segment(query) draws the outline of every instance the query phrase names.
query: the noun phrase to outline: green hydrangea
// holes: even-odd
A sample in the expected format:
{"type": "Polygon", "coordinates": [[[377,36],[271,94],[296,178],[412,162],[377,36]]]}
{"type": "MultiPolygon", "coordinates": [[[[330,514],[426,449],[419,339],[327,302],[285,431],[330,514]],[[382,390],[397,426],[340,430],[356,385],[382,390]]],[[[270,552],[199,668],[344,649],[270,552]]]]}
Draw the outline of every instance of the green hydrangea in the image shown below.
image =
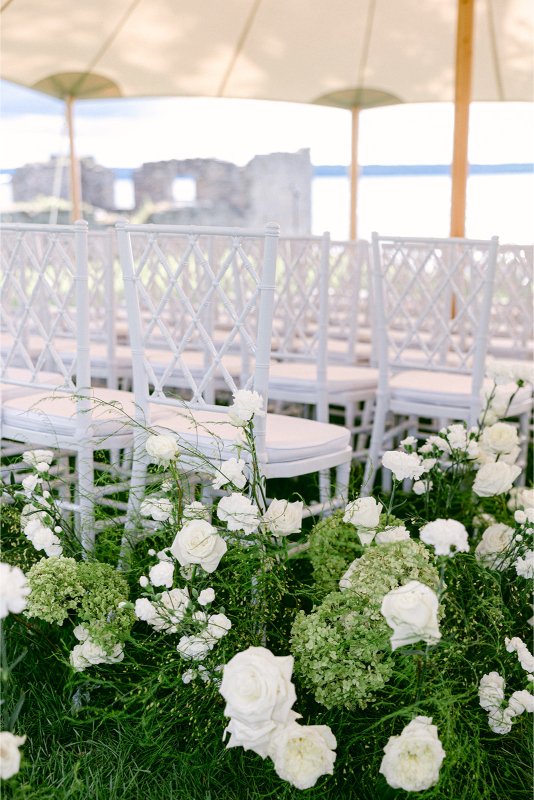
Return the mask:
{"type": "Polygon", "coordinates": [[[384,686],[391,676],[394,668],[394,659],[390,647],[391,632],[380,612],[382,600],[386,593],[413,580],[418,580],[436,590],[439,580],[438,573],[432,563],[430,554],[421,543],[411,540],[404,540],[399,542],[368,547],[363,557],[357,560],[351,577],[352,588],[343,592],[332,592],[308,615],[301,611],[297,616],[292,628],[291,649],[295,658],[295,671],[314,694],[317,701],[329,708],[336,705],[343,705],[349,709],[364,707],[373,694],[384,686]]]}
{"type": "Polygon", "coordinates": [[[31,589],[26,608],[24,612],[27,617],[36,617],[45,621],[62,625],[70,612],[78,607],[85,590],[79,571],[77,562],[72,558],[60,556],[40,559],[27,573],[27,579],[31,589]]]}

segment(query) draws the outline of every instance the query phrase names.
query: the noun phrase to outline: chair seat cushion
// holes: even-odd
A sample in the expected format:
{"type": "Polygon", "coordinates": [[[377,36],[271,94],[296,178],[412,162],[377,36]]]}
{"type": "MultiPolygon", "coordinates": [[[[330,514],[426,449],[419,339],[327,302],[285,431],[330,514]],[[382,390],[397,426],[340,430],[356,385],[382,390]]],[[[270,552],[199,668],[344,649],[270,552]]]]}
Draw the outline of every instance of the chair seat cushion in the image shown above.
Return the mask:
{"type": "MultiPolygon", "coordinates": [[[[391,395],[393,400],[412,402],[421,402],[432,405],[450,405],[461,408],[469,408],[472,382],[472,375],[424,370],[412,370],[399,373],[390,380],[391,395]]],[[[524,386],[518,392],[514,400],[514,405],[528,401],[531,395],[531,386],[524,386]]],[[[511,395],[515,390],[516,384],[508,384],[502,389],[511,395]]],[[[485,378],[484,385],[491,388],[494,382],[485,378]]]]}
{"type": "MultiPolygon", "coordinates": [[[[269,463],[286,462],[335,453],[347,447],[350,439],[350,431],[343,427],[290,416],[268,414],[266,418],[267,439],[266,443],[267,455],[269,463]]],[[[192,446],[211,457],[219,453],[226,458],[238,455],[232,447],[237,428],[225,421],[226,414],[209,411],[172,408],[173,413],[164,419],[158,420],[156,429],[165,432],[171,429],[192,446]],[[213,434],[220,441],[214,441],[213,434]]],[[[167,413],[171,410],[167,407],[167,413]]]]}
{"type": "MultiPolygon", "coordinates": [[[[269,384],[270,390],[284,390],[297,392],[312,391],[317,389],[317,365],[312,363],[271,362],[269,374],[269,384]]],[[[338,365],[328,365],[327,370],[328,392],[334,392],[350,391],[376,388],[378,381],[378,370],[365,367],[338,365]]]]}
{"type": "MultiPolygon", "coordinates": [[[[28,390],[26,395],[6,398],[2,404],[2,424],[17,427],[22,431],[39,431],[45,433],[54,433],[60,436],[74,436],[76,432],[76,405],[71,395],[61,392],[42,391],[38,392],[28,390]]],[[[95,436],[108,436],[114,434],[127,434],[132,430],[130,421],[135,416],[134,394],[124,391],[100,388],[91,390],[96,401],[93,407],[92,422],[95,436]]],[[[153,422],[168,414],[168,408],[161,410],[156,405],[152,418],[153,422]]]]}

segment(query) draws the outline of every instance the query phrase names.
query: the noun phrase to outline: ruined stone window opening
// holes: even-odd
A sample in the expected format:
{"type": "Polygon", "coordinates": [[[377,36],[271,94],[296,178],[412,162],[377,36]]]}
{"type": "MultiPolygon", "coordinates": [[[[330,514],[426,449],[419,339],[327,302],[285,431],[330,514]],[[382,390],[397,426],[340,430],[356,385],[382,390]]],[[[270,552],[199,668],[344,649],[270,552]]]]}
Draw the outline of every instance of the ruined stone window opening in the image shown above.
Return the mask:
{"type": "Polygon", "coordinates": [[[195,204],[197,197],[197,181],[193,176],[185,175],[175,176],[172,182],[172,194],[173,204],[177,207],[191,205],[195,204]]]}

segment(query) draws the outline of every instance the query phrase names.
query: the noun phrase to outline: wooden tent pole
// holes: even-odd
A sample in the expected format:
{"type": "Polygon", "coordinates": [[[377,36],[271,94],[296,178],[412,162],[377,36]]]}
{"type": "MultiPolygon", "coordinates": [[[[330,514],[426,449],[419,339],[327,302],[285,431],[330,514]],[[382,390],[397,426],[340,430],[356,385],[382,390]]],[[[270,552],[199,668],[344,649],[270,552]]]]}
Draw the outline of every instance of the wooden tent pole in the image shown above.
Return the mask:
{"type": "Polygon", "coordinates": [[[468,149],[469,111],[471,94],[474,14],[474,0],[458,0],[458,11],[456,57],[455,96],[454,141],[452,172],[451,221],[450,237],[465,237],[466,193],[468,170],[468,149]]]}
{"type": "Polygon", "coordinates": [[[66,99],[66,107],[70,146],[70,177],[71,199],[72,209],[71,207],[72,222],[83,219],[81,207],[81,183],[78,162],[76,158],[74,140],[73,115],[73,105],[74,97],[69,94],[66,99]]]}
{"type": "Polygon", "coordinates": [[[350,181],[350,239],[354,241],[357,237],[357,202],[358,164],[358,138],[359,116],[360,107],[356,106],[351,109],[352,113],[352,129],[351,152],[350,181]]]}

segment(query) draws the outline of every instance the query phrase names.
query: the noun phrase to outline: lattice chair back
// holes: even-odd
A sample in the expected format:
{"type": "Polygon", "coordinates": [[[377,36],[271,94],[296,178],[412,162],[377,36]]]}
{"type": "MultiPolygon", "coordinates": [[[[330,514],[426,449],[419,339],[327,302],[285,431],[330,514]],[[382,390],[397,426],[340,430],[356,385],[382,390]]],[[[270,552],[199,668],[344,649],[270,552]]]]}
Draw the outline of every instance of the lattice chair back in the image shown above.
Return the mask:
{"type": "Polygon", "coordinates": [[[106,348],[107,364],[107,388],[117,388],[116,351],[117,334],[116,329],[116,282],[117,274],[114,249],[115,238],[113,228],[104,230],[89,230],[88,235],[88,277],[90,342],[104,344],[106,348]]]}
{"type": "MultiPolygon", "coordinates": [[[[266,408],[271,339],[273,295],[278,225],[270,224],[264,230],[229,228],[158,225],[131,225],[119,220],[116,227],[128,311],[134,375],[134,389],[141,419],[148,418],[149,404],[160,404],[223,412],[226,408],[206,402],[205,393],[216,375],[221,378],[229,393],[235,393],[238,388],[253,389],[262,395],[266,408]],[[246,352],[249,363],[243,365],[241,386],[237,386],[225,363],[225,358],[237,346],[240,352],[246,352]],[[174,372],[179,372],[186,382],[189,396],[181,399],[168,390],[174,372]],[[250,239],[261,240],[263,246],[262,261],[248,256],[242,244],[250,239]],[[203,368],[199,371],[192,370],[188,354],[193,348],[205,354],[203,368]],[[150,352],[164,349],[168,356],[163,368],[155,370],[150,352]],[[222,251],[226,255],[219,264],[213,253],[222,251]],[[218,322],[217,337],[214,333],[215,310],[218,322]]],[[[259,446],[265,448],[265,420],[257,420],[259,446]]]]}
{"type": "Polygon", "coordinates": [[[328,311],[328,332],[329,338],[341,340],[347,344],[344,354],[344,363],[351,364],[367,361],[377,361],[372,353],[360,353],[358,346],[360,334],[364,333],[366,344],[370,339],[373,346],[376,337],[371,334],[376,319],[371,312],[373,299],[372,273],[369,267],[369,245],[366,240],[344,242],[333,240],[330,244],[329,277],[328,294],[329,298],[328,311]]]}
{"type": "Polygon", "coordinates": [[[471,374],[481,383],[483,374],[498,243],[497,236],[488,241],[457,239],[425,239],[381,237],[374,233],[372,238],[378,330],[380,367],[387,365],[393,371],[413,369],[437,370],[443,372],[471,374]]]}
{"type": "Polygon", "coordinates": [[[533,246],[509,245],[500,245],[498,250],[494,291],[491,308],[488,349],[488,353],[506,358],[533,358],[533,345],[534,321],[533,317],[534,303],[532,282],[534,269],[533,258],[533,246]]]}
{"type": "Polygon", "coordinates": [[[73,226],[48,225],[2,224],[2,282],[0,292],[2,339],[1,383],[72,393],[90,385],[88,277],[87,258],[87,222],[80,221],[73,226]],[[66,339],[74,339],[76,343],[75,351],[65,349],[66,339]]]}

